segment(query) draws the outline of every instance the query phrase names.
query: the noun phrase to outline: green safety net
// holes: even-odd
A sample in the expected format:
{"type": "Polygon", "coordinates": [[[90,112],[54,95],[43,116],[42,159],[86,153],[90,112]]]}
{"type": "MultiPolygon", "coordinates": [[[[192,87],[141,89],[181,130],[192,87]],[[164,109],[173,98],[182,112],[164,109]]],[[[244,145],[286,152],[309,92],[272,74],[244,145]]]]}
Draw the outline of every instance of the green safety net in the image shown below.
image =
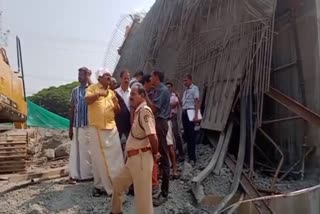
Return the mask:
{"type": "Polygon", "coordinates": [[[27,125],[31,127],[37,127],[53,129],[68,129],[69,127],[69,120],[51,112],[37,105],[31,101],[27,99],[27,106],[28,110],[27,117],[27,125]]]}

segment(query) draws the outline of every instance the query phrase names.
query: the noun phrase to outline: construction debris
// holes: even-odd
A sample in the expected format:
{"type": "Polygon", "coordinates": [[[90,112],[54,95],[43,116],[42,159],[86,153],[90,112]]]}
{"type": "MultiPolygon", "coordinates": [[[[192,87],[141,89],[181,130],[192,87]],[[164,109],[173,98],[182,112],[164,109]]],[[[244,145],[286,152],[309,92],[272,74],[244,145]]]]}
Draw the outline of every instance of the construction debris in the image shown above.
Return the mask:
{"type": "MultiPolygon", "coordinates": [[[[238,206],[244,203],[260,201],[261,200],[269,200],[270,202],[270,199],[283,198],[293,197],[305,194],[306,193],[315,193],[319,198],[320,186],[320,185],[317,185],[312,187],[296,191],[284,194],[275,195],[267,196],[256,198],[245,200],[241,200],[238,202],[224,209],[220,212],[218,213],[222,213],[227,210],[236,206],[238,206]]],[[[315,208],[319,211],[316,212],[314,209],[315,207],[316,206],[311,206],[307,208],[309,209],[313,209],[313,213],[314,211],[316,213],[320,211],[319,207],[315,208]]],[[[306,211],[308,213],[305,208],[303,208],[305,212],[306,211]]],[[[291,213],[290,211],[289,213],[291,213]]]]}
{"type": "MultiPolygon", "coordinates": [[[[191,73],[196,84],[200,86],[202,92],[206,91],[203,120],[200,124],[209,140],[212,131],[220,131],[220,137],[210,163],[192,179],[192,190],[199,203],[205,196],[206,188],[204,181],[209,180],[219,173],[224,161],[233,173],[232,186],[225,198],[216,208],[215,213],[224,208],[238,191],[239,184],[241,184],[247,195],[254,198],[266,193],[271,194],[281,191],[277,188],[282,179],[298,169],[302,180],[305,174],[305,159],[310,153],[310,146],[306,145],[308,132],[308,121],[311,125],[320,126],[318,114],[306,107],[305,78],[302,73],[301,54],[295,9],[300,7],[287,2],[272,0],[246,0],[242,1],[230,0],[221,1],[217,0],[174,0],[170,1],[158,0],[142,22],[134,22],[121,49],[120,58],[115,75],[124,67],[134,71],[141,69],[148,72],[155,68],[164,71],[166,78],[174,83],[176,89],[182,91],[181,78],[186,73],[191,73]],[[297,73],[300,103],[274,88],[270,87],[272,76],[277,71],[284,70],[293,66],[297,66],[297,73]],[[292,35],[295,54],[291,53],[273,55],[274,46],[280,53],[281,42],[292,35]],[[266,108],[270,97],[292,112],[287,112],[285,117],[276,119],[273,115],[281,115],[281,111],[272,105],[273,112],[266,108]],[[294,127],[298,128],[300,134],[291,134],[298,138],[283,137],[281,131],[275,129],[281,121],[283,127],[290,122],[294,124],[289,129],[285,127],[286,133],[294,132],[294,127]],[[271,69],[273,64],[280,64],[278,58],[286,58],[286,55],[295,56],[295,61],[271,69]],[[262,171],[268,179],[266,185],[258,186],[254,182],[262,171]],[[280,25],[288,19],[293,32],[277,38],[283,31],[287,31],[288,25],[280,25]],[[225,159],[226,153],[231,153],[237,157],[231,160],[229,156],[225,159]],[[229,127],[234,124],[234,131],[229,132],[229,127]],[[297,118],[300,126],[295,125],[297,118]],[[278,46],[273,45],[275,39],[278,46]]],[[[273,213],[266,202],[259,202],[254,204],[259,213],[273,213]]],[[[301,6],[300,14],[306,14],[306,8],[301,6]]]]}
{"type": "MultiPolygon", "coordinates": [[[[318,183],[318,178],[305,181],[305,160],[315,148],[307,143],[307,135],[319,136],[313,132],[308,133],[309,123],[319,128],[320,116],[316,112],[318,106],[308,109],[306,96],[301,55],[294,6],[275,0],[157,0],[141,23],[140,18],[134,18],[132,25],[126,33],[126,39],[119,51],[121,56],[115,72],[116,77],[124,66],[133,72],[140,69],[148,72],[155,68],[164,71],[166,78],[174,83],[176,89],[182,91],[181,77],[187,72],[193,75],[194,82],[201,87],[201,92],[206,91],[203,120],[201,124],[204,134],[215,147],[214,151],[202,145],[197,146],[198,162],[194,167],[187,163],[182,164],[182,179],[173,181],[170,187],[169,201],[163,206],[156,209],[156,213],[221,213],[226,210],[230,214],[238,208],[240,214],[244,204],[250,204],[245,213],[252,211],[259,213],[303,213],[299,209],[288,212],[288,207],[295,207],[296,201],[289,198],[299,195],[311,194],[298,201],[305,206],[309,205],[315,214],[320,212],[309,203],[312,195],[316,200],[315,205],[319,200],[319,186],[292,193],[293,190],[309,187],[318,183]],[[299,99],[294,99],[279,90],[270,85],[277,81],[271,81],[276,73],[297,66],[297,76],[299,99]],[[292,55],[297,59],[280,65],[272,49],[281,49],[283,28],[292,28],[292,32],[284,35],[290,46],[294,43],[295,52],[283,56],[292,55]],[[299,133],[289,133],[292,129],[285,130],[289,135],[285,138],[276,127],[283,127],[293,122],[293,127],[298,127],[299,133]],[[276,102],[286,108],[285,113],[274,107],[267,109],[270,100],[276,102]],[[281,198],[285,206],[272,199],[281,198]],[[219,141],[213,136],[220,132],[219,141]],[[301,181],[296,180],[296,174],[300,175],[301,181]],[[287,26],[286,20],[289,20],[291,27],[287,26]],[[198,204],[192,200],[194,195],[198,204]],[[229,206],[236,200],[240,202],[229,206]],[[285,19],[284,27],[280,26],[285,19]],[[279,11],[275,9],[278,3],[279,11]],[[290,10],[285,12],[284,7],[290,10]]],[[[6,193],[4,198],[0,200],[0,205],[8,213],[15,212],[38,213],[105,213],[110,204],[110,200],[92,199],[89,195],[92,183],[73,186],[45,182],[40,184],[38,188],[15,189],[6,193]]],[[[31,162],[50,167],[64,166],[65,162],[57,162],[49,166],[47,160],[68,157],[68,144],[67,133],[52,134],[46,130],[37,140],[30,140],[32,146],[26,149],[31,162]]],[[[125,212],[132,213],[133,199],[129,198],[125,203],[125,212]]]]}
{"type": "MultiPolygon", "coordinates": [[[[90,213],[103,214],[110,210],[110,204],[111,198],[107,198],[103,197],[99,198],[92,197],[91,193],[93,186],[92,182],[86,183],[82,183],[75,185],[71,185],[64,183],[60,179],[56,180],[43,182],[20,189],[8,192],[2,196],[0,195],[0,207],[9,214],[13,214],[17,212],[23,213],[27,213],[33,210],[32,205],[37,204],[44,212],[51,213],[67,214],[76,213],[90,213]]],[[[170,188],[169,201],[161,207],[155,209],[156,214],[170,213],[174,214],[195,213],[206,213],[194,201],[191,191],[191,181],[174,180],[170,182],[170,188]]],[[[197,153],[199,160],[191,171],[191,178],[201,171],[208,163],[213,150],[209,146],[199,145],[197,153]]],[[[134,214],[134,197],[128,196],[124,204],[124,212],[130,214],[134,214]]],[[[0,185],[0,192],[5,190],[1,188],[1,182],[0,185]]],[[[181,163],[180,168],[183,169],[183,163],[181,163]]]]}
{"type": "Polygon", "coordinates": [[[29,141],[27,149],[29,151],[27,158],[29,161],[29,165],[28,163],[29,168],[27,168],[28,171],[33,170],[38,167],[45,167],[50,168],[51,164],[56,164],[55,162],[58,160],[64,160],[65,163],[67,163],[70,151],[70,142],[68,138],[68,133],[64,130],[56,130],[40,128],[32,128],[28,130],[29,136],[29,141]]]}
{"type": "Polygon", "coordinates": [[[23,172],[27,169],[26,168],[27,146],[28,138],[27,132],[24,130],[17,130],[13,131],[9,131],[2,133],[0,133],[0,174],[13,173],[23,172]]]}

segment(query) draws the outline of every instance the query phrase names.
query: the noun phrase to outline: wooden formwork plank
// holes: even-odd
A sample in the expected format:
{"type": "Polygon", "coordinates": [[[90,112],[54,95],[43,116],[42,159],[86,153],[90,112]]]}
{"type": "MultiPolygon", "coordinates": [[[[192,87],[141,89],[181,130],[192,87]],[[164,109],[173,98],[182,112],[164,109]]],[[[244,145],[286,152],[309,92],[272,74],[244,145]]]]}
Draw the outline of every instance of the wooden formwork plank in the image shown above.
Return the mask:
{"type": "Polygon", "coordinates": [[[23,135],[19,136],[11,136],[13,135],[9,136],[1,136],[0,134],[0,140],[7,140],[22,139],[27,139],[27,136],[24,135],[23,137],[23,135]]]}
{"type": "Polygon", "coordinates": [[[24,161],[20,160],[16,160],[4,161],[0,160],[0,173],[3,174],[13,173],[20,172],[24,172],[26,168],[26,163],[24,161]]]}
{"type": "Polygon", "coordinates": [[[0,169],[0,173],[2,174],[9,173],[15,173],[20,172],[18,173],[23,172],[25,172],[26,171],[24,167],[23,169],[0,169]]]}
{"type": "Polygon", "coordinates": [[[27,139],[25,138],[15,138],[13,139],[0,139],[0,143],[10,143],[19,142],[23,142],[27,143],[27,139]]]}
{"type": "Polygon", "coordinates": [[[24,159],[26,159],[27,153],[27,145],[28,137],[26,132],[25,131],[17,130],[13,130],[15,131],[10,131],[0,134],[0,173],[2,174],[6,174],[20,172],[25,172],[26,167],[26,163],[24,159]]]}
{"type": "Polygon", "coordinates": [[[25,135],[0,135],[0,139],[9,138],[7,139],[18,138],[25,138],[26,140],[27,136],[25,135]]]}
{"type": "Polygon", "coordinates": [[[6,156],[0,155],[0,162],[1,160],[1,159],[5,159],[16,158],[26,158],[26,154],[22,155],[8,155],[6,156]]]}
{"type": "Polygon", "coordinates": [[[0,152],[0,156],[3,155],[9,155],[9,156],[17,154],[15,155],[26,155],[26,150],[22,151],[18,151],[14,150],[8,151],[1,150],[0,152]]]}
{"type": "Polygon", "coordinates": [[[0,167],[0,171],[6,169],[11,169],[13,171],[17,169],[24,169],[25,167],[25,165],[18,165],[14,164],[16,165],[10,165],[2,166],[0,167]]]}
{"type": "Polygon", "coordinates": [[[0,146],[0,152],[1,150],[16,149],[22,149],[26,150],[28,148],[25,146],[8,146],[6,147],[0,146]]]}
{"type": "Polygon", "coordinates": [[[17,141],[13,142],[0,142],[0,146],[4,146],[15,145],[20,145],[18,144],[22,145],[20,144],[26,145],[27,144],[26,141],[17,141]]]}
{"type": "Polygon", "coordinates": [[[17,141],[20,141],[27,142],[28,139],[27,138],[17,137],[13,138],[9,137],[10,138],[0,138],[0,142],[2,142],[7,143],[5,142],[10,143],[12,143],[13,141],[13,143],[17,141]]]}
{"type": "Polygon", "coordinates": [[[61,168],[52,169],[39,172],[35,173],[31,173],[20,175],[15,175],[11,176],[8,178],[9,182],[17,182],[29,180],[35,179],[39,178],[40,179],[51,177],[61,177],[68,176],[69,174],[69,170],[67,166],[65,166],[61,168]]]}
{"type": "Polygon", "coordinates": [[[12,160],[4,161],[0,161],[0,165],[7,164],[24,163],[22,164],[24,164],[28,161],[22,159],[20,160],[12,160]]]}

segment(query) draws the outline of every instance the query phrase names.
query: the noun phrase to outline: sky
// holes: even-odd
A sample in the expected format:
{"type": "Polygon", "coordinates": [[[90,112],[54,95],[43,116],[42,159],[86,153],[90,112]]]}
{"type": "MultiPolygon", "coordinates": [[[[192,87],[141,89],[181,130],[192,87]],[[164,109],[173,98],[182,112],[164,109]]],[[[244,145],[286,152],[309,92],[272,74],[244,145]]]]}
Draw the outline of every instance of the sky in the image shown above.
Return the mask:
{"type": "Polygon", "coordinates": [[[0,0],[0,9],[3,13],[2,18],[2,24],[3,30],[10,30],[7,50],[10,62],[15,70],[16,68],[16,55],[15,36],[18,35],[21,41],[27,96],[33,94],[44,88],[66,84],[71,82],[77,80],[77,69],[83,66],[86,66],[94,71],[103,66],[108,44],[121,17],[135,12],[148,11],[156,0],[26,0],[0,0]]]}

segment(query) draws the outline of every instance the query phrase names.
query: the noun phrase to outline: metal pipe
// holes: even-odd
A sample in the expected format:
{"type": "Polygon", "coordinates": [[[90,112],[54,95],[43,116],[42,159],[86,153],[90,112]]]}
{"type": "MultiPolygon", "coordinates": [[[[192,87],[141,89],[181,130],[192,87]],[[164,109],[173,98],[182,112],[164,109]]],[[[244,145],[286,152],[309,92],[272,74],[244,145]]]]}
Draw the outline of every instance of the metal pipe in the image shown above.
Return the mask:
{"type": "MultiPolygon", "coordinates": [[[[246,193],[249,199],[250,198],[257,198],[261,196],[260,192],[256,189],[255,185],[253,185],[249,178],[243,170],[240,182],[242,187],[246,193]]],[[[274,213],[267,203],[267,201],[262,201],[256,202],[253,203],[257,211],[257,213],[264,214],[271,213],[269,214],[274,213]]],[[[236,171],[236,161],[235,161],[228,155],[225,160],[226,165],[230,168],[233,173],[236,171]]]]}
{"type": "MultiPolygon", "coordinates": [[[[268,172],[274,172],[277,170],[273,169],[262,169],[259,171],[268,172]]],[[[292,171],[291,173],[296,174],[300,174],[300,172],[296,172],[292,171]]],[[[286,171],[280,170],[279,173],[286,173],[286,171]]]]}
{"type": "Polygon", "coordinates": [[[272,73],[277,71],[284,70],[297,64],[297,61],[295,61],[290,63],[289,63],[282,66],[280,66],[276,68],[272,69],[272,73]]]}
{"type": "MultiPolygon", "coordinates": [[[[305,84],[303,72],[301,52],[299,42],[299,37],[297,28],[296,19],[295,8],[293,8],[292,11],[291,16],[293,35],[295,45],[297,61],[297,70],[299,81],[300,81],[299,84],[301,92],[301,100],[303,105],[306,106],[307,106],[306,95],[305,88],[305,84]]],[[[306,121],[304,121],[303,133],[304,135],[304,140],[303,144],[307,144],[307,132],[308,127],[306,121]]],[[[305,179],[304,178],[304,167],[305,169],[304,158],[302,162],[301,176],[301,180],[305,179]]]]}
{"type": "MultiPolygon", "coordinates": [[[[268,168],[269,168],[269,169],[274,171],[274,168],[265,164],[258,161],[255,161],[255,165],[256,164],[263,167],[268,168]]],[[[266,171],[264,169],[261,170],[266,171]]]]}
{"type": "MultiPolygon", "coordinates": [[[[278,182],[282,181],[286,176],[287,178],[287,175],[293,171],[295,167],[296,167],[301,163],[302,159],[299,160],[295,162],[297,163],[294,163],[286,172],[286,173],[279,178],[278,182]]],[[[311,154],[311,152],[313,152],[315,148],[313,147],[312,147],[305,153],[303,158],[305,158],[311,154]]]]}
{"type": "Polygon", "coordinates": [[[22,57],[21,44],[20,40],[18,36],[16,36],[17,48],[17,54],[19,67],[19,71],[21,71],[21,77],[23,85],[23,89],[24,99],[26,102],[26,92],[25,88],[24,73],[23,64],[22,57]]]}
{"type": "Polygon", "coordinates": [[[284,155],[281,149],[280,148],[273,140],[269,135],[260,128],[259,127],[259,131],[273,144],[280,154],[281,155],[281,159],[279,163],[273,178],[272,181],[271,188],[269,188],[273,191],[274,190],[274,186],[277,179],[279,173],[284,161],[284,155]]]}
{"type": "Polygon", "coordinates": [[[230,209],[235,206],[237,206],[240,204],[251,202],[255,202],[263,200],[263,201],[267,200],[269,201],[273,199],[280,198],[285,198],[292,197],[300,195],[307,193],[310,193],[311,195],[312,191],[314,193],[315,191],[320,189],[320,185],[316,185],[316,186],[311,187],[296,191],[292,192],[285,193],[281,194],[268,196],[264,196],[257,198],[250,199],[238,202],[220,211],[219,214],[225,212],[225,211],[230,209]]]}
{"type": "Polygon", "coordinates": [[[273,120],[263,121],[262,124],[265,125],[275,123],[288,121],[292,120],[303,119],[299,116],[292,116],[294,117],[290,117],[278,119],[273,120]]]}
{"type": "Polygon", "coordinates": [[[281,194],[281,192],[276,190],[264,189],[265,188],[256,187],[257,190],[261,192],[272,194],[281,194]]]}
{"type": "Polygon", "coordinates": [[[238,156],[236,166],[236,168],[234,172],[234,179],[231,187],[231,191],[229,195],[224,198],[216,207],[214,214],[216,214],[220,212],[227,204],[229,202],[236,192],[239,186],[240,181],[242,173],[243,165],[245,156],[246,136],[246,116],[247,98],[246,96],[242,96],[241,100],[240,117],[240,134],[239,145],[238,156]]]}
{"type": "MultiPolygon", "coordinates": [[[[239,203],[239,206],[235,206],[230,209],[227,214],[234,214],[239,207],[240,205],[239,203]]],[[[245,194],[241,194],[239,201],[240,202],[244,200],[244,198],[245,194]]]]}
{"type": "Polygon", "coordinates": [[[305,106],[301,104],[295,100],[291,98],[277,90],[271,87],[270,86],[270,90],[265,94],[291,111],[300,116],[305,120],[309,122],[309,123],[318,127],[320,126],[320,115],[312,111],[305,106]]]}
{"type": "Polygon", "coordinates": [[[263,150],[264,149],[262,149],[256,144],[253,145],[256,147],[256,148],[264,157],[269,163],[270,164],[272,165],[273,163],[265,153],[263,150]]]}

